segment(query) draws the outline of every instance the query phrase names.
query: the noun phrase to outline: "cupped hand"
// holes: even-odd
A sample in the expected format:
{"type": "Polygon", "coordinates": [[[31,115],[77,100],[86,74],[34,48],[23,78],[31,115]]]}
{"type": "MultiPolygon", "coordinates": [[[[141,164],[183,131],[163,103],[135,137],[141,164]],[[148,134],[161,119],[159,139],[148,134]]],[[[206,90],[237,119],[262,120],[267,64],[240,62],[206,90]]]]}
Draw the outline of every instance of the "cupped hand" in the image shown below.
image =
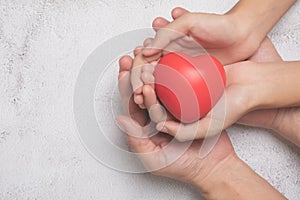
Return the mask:
{"type": "MultiPolygon", "coordinates": [[[[157,129],[161,131],[169,134],[181,141],[191,140],[219,133],[221,130],[225,129],[242,118],[239,123],[250,124],[257,126],[263,126],[269,128],[275,127],[271,121],[276,115],[277,111],[275,110],[260,110],[251,112],[254,107],[255,107],[256,97],[261,90],[260,86],[254,83],[259,82],[256,78],[262,69],[256,62],[282,61],[270,40],[266,39],[262,44],[258,51],[249,59],[249,61],[237,63],[232,65],[226,66],[227,83],[224,95],[214,108],[204,117],[195,123],[189,124],[181,124],[180,122],[173,120],[164,121],[157,124],[157,129]],[[265,119],[266,114],[269,118],[265,119]]],[[[151,95],[145,96],[153,102],[156,97],[154,91],[151,95]]]]}
{"type": "Polygon", "coordinates": [[[190,41],[196,41],[203,47],[204,47],[209,54],[214,56],[220,60],[224,65],[233,63],[247,59],[257,50],[261,42],[258,38],[247,29],[247,24],[243,24],[236,16],[232,16],[230,13],[222,15],[217,14],[195,13],[190,12],[180,7],[173,9],[172,14],[174,21],[170,22],[160,16],[153,21],[153,26],[157,31],[153,41],[151,42],[149,47],[143,51],[143,55],[147,58],[156,54],[161,54],[163,49],[175,49],[187,53],[191,47],[190,46],[190,41]]]}
{"type": "Polygon", "coordinates": [[[216,57],[224,64],[230,63],[248,58],[260,44],[256,41],[247,42],[251,37],[245,36],[238,30],[236,22],[228,15],[222,15],[198,13],[191,13],[182,8],[175,8],[172,12],[172,16],[175,21],[170,22],[163,18],[159,17],[154,20],[152,26],[157,32],[154,39],[149,38],[145,40],[144,45],[148,48],[144,48],[141,53],[136,53],[142,51],[139,48],[135,51],[136,55],[133,64],[131,75],[131,83],[135,94],[134,96],[134,100],[141,108],[145,108],[142,97],[143,91],[143,85],[145,85],[142,74],[145,67],[143,66],[155,65],[161,56],[169,52],[183,52],[191,56],[195,56],[202,55],[207,53],[216,57]]]}
{"type": "MultiPolygon", "coordinates": [[[[128,143],[133,151],[137,153],[140,158],[147,169],[153,173],[179,180],[199,185],[210,176],[212,176],[212,171],[220,165],[220,163],[232,162],[232,160],[237,158],[227,134],[223,132],[218,142],[213,149],[204,159],[200,159],[199,152],[201,146],[202,140],[198,140],[188,143],[182,143],[175,140],[170,136],[160,132],[152,136],[147,136],[144,128],[149,122],[149,118],[145,111],[137,106],[132,100],[132,91],[129,78],[130,76],[130,69],[132,65],[132,60],[129,56],[125,56],[120,59],[119,88],[125,112],[128,116],[118,116],[117,121],[127,134],[128,143]]],[[[149,106],[147,101],[145,106],[149,106]]]]}
{"type": "MultiPolygon", "coordinates": [[[[295,144],[300,145],[300,137],[297,133],[300,122],[297,120],[300,115],[300,110],[298,107],[292,108],[275,109],[259,110],[253,111],[247,114],[251,109],[251,105],[247,106],[247,97],[241,99],[242,94],[247,91],[240,88],[241,93],[235,92],[237,88],[232,85],[231,89],[235,88],[233,91],[228,89],[229,93],[234,95],[228,100],[233,103],[230,105],[226,103],[227,111],[226,116],[217,117],[214,121],[226,120],[222,127],[225,128],[236,122],[238,119],[238,123],[254,126],[262,127],[274,130],[295,144]],[[245,104],[244,106],[242,105],[244,100],[245,104]],[[239,111],[238,108],[242,108],[239,111]]],[[[188,140],[194,138],[194,134],[187,135],[186,133],[191,131],[197,129],[197,133],[196,138],[200,138],[206,135],[211,122],[211,112],[206,117],[201,120],[202,123],[196,123],[183,126],[180,129],[183,134],[180,134],[179,129],[179,124],[175,121],[170,122],[168,128],[161,123],[157,128],[174,136],[178,133],[176,137],[180,140],[188,140]]],[[[263,41],[261,45],[254,55],[249,58],[250,62],[241,63],[240,67],[247,66],[251,69],[251,65],[255,65],[255,62],[277,62],[282,60],[271,42],[268,39],[263,41]]],[[[156,100],[155,93],[151,91],[151,87],[154,88],[153,83],[155,79],[151,76],[155,63],[150,68],[152,70],[144,70],[137,77],[141,77],[142,87],[146,92],[145,94],[139,93],[136,103],[140,104],[140,107],[145,108],[144,101],[144,96],[148,96],[147,99],[154,105],[158,105],[159,102],[156,100]]],[[[189,48],[196,51],[189,52],[192,54],[202,50],[187,45],[190,44],[194,44],[193,42],[187,43],[183,46],[184,42],[189,40],[185,37],[171,42],[168,47],[169,49],[187,51],[189,48]]],[[[154,40],[152,39],[146,39],[144,43],[144,47],[137,48],[135,51],[135,55],[141,58],[142,63],[148,63],[147,57],[146,57],[139,53],[154,40]]],[[[168,21],[162,18],[158,18],[153,21],[153,28],[157,30],[170,24],[168,21]]],[[[240,76],[240,72],[244,71],[245,77],[247,79],[247,69],[240,70],[237,66],[239,64],[235,64],[228,67],[234,76],[240,76]],[[232,68],[236,65],[236,69],[232,68]]],[[[161,114],[151,114],[157,118],[154,118],[155,122],[165,119],[161,113],[160,106],[154,106],[155,109],[151,109],[152,113],[159,113],[161,114]]],[[[180,7],[173,10],[172,15],[175,20],[188,12],[180,7]]],[[[211,130],[213,131],[208,134],[214,134],[219,130],[221,125],[219,127],[211,130]]],[[[226,104],[221,101],[220,106],[226,104]]]]}

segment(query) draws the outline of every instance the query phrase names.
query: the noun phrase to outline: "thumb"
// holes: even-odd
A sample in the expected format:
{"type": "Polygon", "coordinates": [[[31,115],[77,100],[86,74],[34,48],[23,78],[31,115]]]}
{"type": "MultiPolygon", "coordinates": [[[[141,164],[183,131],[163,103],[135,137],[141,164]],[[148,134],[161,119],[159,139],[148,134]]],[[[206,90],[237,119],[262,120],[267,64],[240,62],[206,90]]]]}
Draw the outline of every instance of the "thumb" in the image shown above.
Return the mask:
{"type": "Polygon", "coordinates": [[[131,136],[139,138],[140,137],[142,137],[142,127],[135,121],[131,118],[126,116],[118,116],[116,119],[117,123],[122,131],[131,136]]]}
{"type": "Polygon", "coordinates": [[[135,121],[129,117],[125,116],[117,116],[116,120],[122,131],[124,131],[127,135],[127,140],[128,144],[134,152],[139,153],[147,153],[152,151],[156,147],[155,146],[148,137],[145,137],[143,133],[143,127],[142,127],[135,121]]]}
{"type": "Polygon", "coordinates": [[[189,11],[181,7],[177,7],[173,9],[171,15],[172,13],[172,17],[174,20],[189,12],[189,11]]]}
{"type": "Polygon", "coordinates": [[[186,36],[189,31],[189,24],[191,23],[188,23],[191,19],[192,14],[188,13],[186,13],[167,25],[163,28],[159,29],[156,34],[154,39],[147,49],[146,47],[143,51],[142,50],[144,56],[148,57],[154,55],[158,53],[166,47],[173,41],[179,38],[186,36]]]}
{"type": "Polygon", "coordinates": [[[157,124],[156,128],[160,131],[166,133],[175,137],[178,141],[183,142],[198,139],[202,139],[206,136],[209,136],[214,135],[215,130],[211,130],[210,124],[211,120],[208,118],[204,118],[200,120],[190,124],[183,124],[178,122],[172,121],[161,122],[157,124]]]}

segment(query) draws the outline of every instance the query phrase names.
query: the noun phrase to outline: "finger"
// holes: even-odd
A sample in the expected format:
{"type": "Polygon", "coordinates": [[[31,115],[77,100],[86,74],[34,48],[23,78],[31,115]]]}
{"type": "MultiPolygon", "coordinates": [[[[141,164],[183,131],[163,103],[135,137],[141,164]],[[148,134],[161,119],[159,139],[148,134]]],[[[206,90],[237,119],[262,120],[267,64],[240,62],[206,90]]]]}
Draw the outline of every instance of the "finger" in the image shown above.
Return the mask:
{"type": "Polygon", "coordinates": [[[123,71],[119,73],[118,79],[118,83],[119,91],[122,99],[126,100],[130,98],[132,94],[132,90],[130,84],[130,79],[129,72],[127,71],[123,71]]]}
{"type": "Polygon", "coordinates": [[[120,96],[121,96],[122,106],[125,114],[132,117],[134,119],[140,123],[138,124],[144,125],[147,123],[148,119],[147,119],[145,111],[140,110],[138,106],[134,103],[134,101],[132,97],[133,91],[130,82],[130,71],[132,64],[133,59],[129,56],[123,56],[119,61],[120,68],[120,72],[118,78],[118,84],[120,96]]]}
{"type": "Polygon", "coordinates": [[[162,132],[166,133],[175,137],[178,141],[182,142],[191,140],[200,139],[204,138],[207,134],[207,131],[209,127],[210,121],[210,119],[206,118],[204,118],[196,122],[189,124],[182,124],[179,122],[171,121],[167,121],[164,123],[162,122],[158,123],[156,128],[162,132]]]}
{"type": "Polygon", "coordinates": [[[133,91],[132,90],[130,83],[130,76],[128,71],[121,71],[119,75],[119,83],[118,81],[119,92],[121,97],[122,107],[125,114],[125,115],[129,116],[139,122],[139,124],[144,125],[146,124],[147,120],[146,113],[139,109],[139,107],[134,102],[132,96],[133,91]]]}
{"type": "Polygon", "coordinates": [[[225,119],[226,114],[225,109],[226,105],[225,107],[223,103],[221,98],[218,103],[214,107],[208,114],[199,120],[193,123],[187,124],[183,124],[179,122],[173,121],[166,121],[165,123],[161,123],[161,122],[157,124],[156,129],[169,134],[175,137],[179,141],[186,141],[190,140],[201,139],[205,137],[210,137],[218,134],[234,122],[229,121],[225,119]]]}
{"type": "MultiPolygon", "coordinates": [[[[145,62],[153,64],[153,63],[157,63],[160,58],[161,58],[162,54],[161,50],[159,53],[158,51],[158,53],[151,56],[145,57],[144,58],[145,62]]],[[[144,49],[146,49],[145,47],[144,49]]]]}
{"type": "Polygon", "coordinates": [[[158,54],[151,56],[146,59],[147,58],[144,58],[142,54],[138,54],[133,61],[131,72],[131,79],[130,77],[132,87],[135,94],[142,94],[142,88],[144,84],[141,77],[142,73],[143,66],[153,62],[154,61],[158,60],[160,57],[160,55],[158,54]]]}
{"type": "MultiPolygon", "coordinates": [[[[130,84],[130,71],[132,63],[132,58],[129,56],[124,56],[119,59],[119,70],[120,72],[118,78],[118,84],[119,90],[121,97],[122,101],[125,103],[126,101],[129,102],[129,100],[132,94],[132,90],[130,84]]],[[[127,107],[124,105],[123,105],[123,106],[127,107]]]]}
{"type": "Polygon", "coordinates": [[[152,121],[153,121],[156,123],[160,122],[165,121],[167,116],[166,112],[162,106],[159,103],[157,99],[157,97],[154,90],[151,86],[147,85],[146,84],[143,88],[144,102],[147,109],[149,113],[149,115],[152,121]]]}
{"type": "Polygon", "coordinates": [[[131,79],[130,77],[132,88],[135,94],[141,94],[142,92],[143,80],[142,82],[141,77],[143,62],[144,62],[141,57],[143,55],[139,54],[138,54],[133,61],[133,66],[131,70],[131,79]]]}
{"type": "Polygon", "coordinates": [[[120,116],[116,118],[116,119],[119,125],[122,129],[127,135],[127,140],[128,144],[133,152],[138,153],[139,155],[146,167],[149,167],[154,169],[157,167],[151,167],[153,162],[154,162],[157,157],[155,152],[158,150],[159,146],[156,145],[150,138],[146,137],[140,137],[138,136],[143,135],[142,131],[135,122],[134,124],[131,119],[125,116],[120,116]],[[148,154],[151,153],[153,154],[148,154]]]}
{"type": "Polygon", "coordinates": [[[153,40],[153,38],[149,38],[145,39],[143,43],[143,47],[145,47],[149,45],[153,40]]]}
{"type": "Polygon", "coordinates": [[[132,88],[130,84],[130,73],[128,70],[131,66],[132,61],[131,57],[119,61],[121,62],[120,63],[120,70],[121,70],[118,77],[118,85],[119,91],[121,98],[123,110],[126,115],[139,118],[139,120],[137,120],[143,124],[144,124],[146,120],[143,116],[144,113],[139,112],[137,105],[133,102],[132,95],[133,93],[132,88]]]}
{"type": "Polygon", "coordinates": [[[141,138],[143,137],[142,127],[135,121],[131,118],[126,116],[118,116],[116,119],[117,123],[119,124],[122,129],[122,131],[126,132],[129,135],[134,137],[141,138]]]}
{"type": "Polygon", "coordinates": [[[153,73],[147,71],[143,71],[145,72],[142,72],[142,80],[144,83],[145,84],[150,85],[153,89],[154,87],[154,78],[153,73]]]}
{"type": "Polygon", "coordinates": [[[130,56],[126,55],[124,56],[122,56],[119,60],[119,70],[120,72],[125,71],[130,71],[132,63],[132,58],[130,56]]]}
{"type": "Polygon", "coordinates": [[[141,94],[134,94],[134,102],[138,105],[143,104],[143,95],[141,94]]]}
{"type": "Polygon", "coordinates": [[[189,23],[185,23],[191,20],[192,15],[188,15],[188,13],[184,15],[183,15],[176,20],[168,24],[163,28],[161,28],[158,30],[154,39],[150,46],[152,47],[150,48],[145,48],[143,51],[143,55],[148,56],[150,56],[158,53],[172,41],[184,36],[188,33],[189,29],[189,23]]]}
{"type": "Polygon", "coordinates": [[[137,105],[142,109],[146,109],[145,105],[144,104],[144,103],[137,105]]]}
{"type": "Polygon", "coordinates": [[[162,17],[158,17],[154,19],[152,23],[152,26],[155,31],[159,30],[159,29],[164,27],[171,22],[169,22],[169,21],[162,17]]]}
{"type": "Polygon", "coordinates": [[[171,13],[172,15],[172,17],[174,20],[186,13],[190,12],[189,11],[185,9],[180,7],[177,7],[173,9],[171,13]]]}
{"type": "Polygon", "coordinates": [[[153,74],[155,67],[157,64],[157,62],[154,62],[143,66],[142,72],[147,72],[153,74]]]}
{"type": "Polygon", "coordinates": [[[138,54],[140,54],[144,47],[145,46],[137,46],[134,50],[134,54],[135,58],[138,54]]]}

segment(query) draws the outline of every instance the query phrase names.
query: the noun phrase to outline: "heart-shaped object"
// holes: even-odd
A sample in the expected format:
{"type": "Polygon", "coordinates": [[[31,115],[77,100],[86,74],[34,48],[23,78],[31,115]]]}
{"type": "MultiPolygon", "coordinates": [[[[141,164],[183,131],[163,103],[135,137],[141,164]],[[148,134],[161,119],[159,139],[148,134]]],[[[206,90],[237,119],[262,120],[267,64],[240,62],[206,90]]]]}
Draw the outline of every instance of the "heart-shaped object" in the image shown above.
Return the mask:
{"type": "Polygon", "coordinates": [[[159,99],[166,109],[177,119],[185,123],[190,123],[198,120],[205,115],[206,115],[222,96],[226,82],[226,75],[223,66],[217,59],[212,56],[207,55],[203,55],[195,57],[192,57],[183,53],[172,52],[163,56],[158,63],[154,72],[156,93],[159,99]]]}

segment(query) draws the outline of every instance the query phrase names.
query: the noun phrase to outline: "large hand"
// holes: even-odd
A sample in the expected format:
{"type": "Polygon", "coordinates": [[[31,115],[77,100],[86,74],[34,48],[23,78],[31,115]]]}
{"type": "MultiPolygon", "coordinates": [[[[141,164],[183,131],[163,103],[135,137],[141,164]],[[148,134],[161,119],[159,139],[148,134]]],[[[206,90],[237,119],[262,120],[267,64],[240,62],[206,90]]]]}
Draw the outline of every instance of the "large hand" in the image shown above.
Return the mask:
{"type": "Polygon", "coordinates": [[[228,15],[222,15],[198,13],[191,13],[182,8],[175,8],[172,12],[172,16],[175,21],[169,22],[163,18],[159,17],[154,20],[152,26],[157,32],[157,33],[154,39],[147,39],[144,44],[151,45],[152,48],[145,48],[142,53],[137,55],[134,59],[131,76],[131,83],[135,93],[134,100],[141,108],[144,108],[143,100],[142,96],[143,92],[142,88],[145,83],[142,76],[144,65],[149,65],[150,62],[158,60],[162,54],[172,51],[183,52],[192,56],[198,56],[207,52],[216,57],[224,64],[236,62],[250,57],[258,47],[261,42],[255,38],[255,40],[252,35],[248,36],[244,30],[240,30],[243,26],[238,24],[234,19],[228,15]]]}
{"type": "MultiPolygon", "coordinates": [[[[132,60],[129,56],[125,56],[120,59],[119,88],[125,110],[132,118],[125,116],[119,116],[117,120],[128,134],[127,136],[128,142],[133,151],[138,153],[146,168],[147,168],[157,174],[183,181],[193,183],[204,180],[221,162],[224,164],[237,158],[227,134],[224,132],[220,138],[220,139],[208,156],[203,159],[200,159],[199,152],[201,146],[202,140],[196,140],[189,144],[186,149],[182,148],[189,143],[181,143],[175,140],[171,137],[163,133],[159,133],[151,137],[145,137],[145,133],[142,132],[144,127],[147,123],[148,119],[146,113],[135,104],[132,100],[132,92],[129,79],[130,69],[132,64],[132,60]],[[173,157],[181,150],[178,155],[178,159],[173,157]],[[173,159],[172,164],[167,162],[173,159]],[[172,144],[168,144],[172,141],[172,144]]],[[[148,102],[146,102],[146,106],[148,106],[148,102]]]]}
{"type": "Polygon", "coordinates": [[[199,152],[202,141],[196,140],[186,146],[187,143],[181,143],[164,134],[159,133],[151,137],[144,136],[142,125],[143,127],[148,121],[144,112],[137,105],[133,103],[131,96],[132,92],[129,79],[129,70],[132,64],[131,58],[127,56],[120,59],[120,65],[119,86],[126,112],[135,118],[135,120],[125,116],[118,117],[119,124],[126,130],[128,142],[133,151],[137,153],[144,164],[151,172],[179,180],[191,183],[198,187],[206,199],[256,199],[263,196],[272,199],[284,199],[284,197],[269,184],[254,172],[236,156],[227,134],[223,132],[213,149],[204,159],[199,157],[199,152]]]}
{"type": "MultiPolygon", "coordinates": [[[[300,134],[297,133],[300,127],[299,119],[300,115],[300,107],[291,107],[293,108],[270,109],[266,109],[253,111],[241,117],[237,122],[238,123],[252,126],[261,127],[274,130],[280,134],[284,137],[297,145],[300,145],[300,134]]],[[[265,39],[259,49],[256,52],[249,60],[255,62],[278,62],[282,61],[281,57],[277,52],[270,40],[265,39]]],[[[184,131],[189,132],[188,130],[193,130],[194,127],[197,127],[204,131],[207,130],[211,120],[210,115],[206,116],[205,121],[201,124],[197,123],[192,125],[185,126],[184,131]]],[[[163,129],[163,131],[167,132],[169,131],[171,135],[175,135],[177,130],[179,130],[178,125],[177,128],[163,129]]],[[[152,98],[153,99],[149,101],[155,102],[154,97],[149,91],[145,93],[148,100],[152,98]]],[[[182,137],[182,135],[175,136],[181,140],[193,139],[192,134],[190,134],[190,137],[182,137]]],[[[236,119],[241,115],[237,115],[229,123],[225,122],[225,127],[236,119]]],[[[238,71],[234,74],[230,77],[240,76],[238,71]]],[[[149,90],[149,86],[145,86],[148,90],[149,90]]],[[[198,136],[201,137],[201,134],[198,133],[198,136]]],[[[157,105],[156,108],[160,108],[157,105]]],[[[245,110],[242,112],[246,112],[245,110]]]]}
{"type": "MultiPolygon", "coordinates": [[[[224,124],[218,124],[223,130],[241,118],[240,123],[269,128],[271,128],[281,132],[283,136],[289,139],[294,143],[299,144],[299,134],[295,134],[295,127],[299,125],[298,121],[293,120],[295,115],[297,115],[298,108],[281,109],[277,113],[277,109],[271,110],[264,110],[254,111],[245,116],[254,106],[255,98],[258,91],[262,88],[252,87],[257,81],[255,77],[263,70],[254,62],[260,62],[281,61],[281,59],[270,40],[266,39],[262,44],[258,51],[250,58],[250,61],[234,64],[226,67],[227,81],[227,86],[225,92],[224,98],[214,107],[213,111],[220,110],[223,111],[225,105],[226,114],[225,116],[220,113],[222,115],[212,115],[212,111],[206,116],[197,122],[192,124],[185,125],[175,121],[170,121],[158,123],[157,128],[162,131],[174,136],[180,140],[190,140],[196,138],[201,138],[207,135],[210,126],[214,124],[213,120],[217,121],[224,120],[224,124]],[[294,126],[283,125],[276,119],[282,119],[281,115],[290,116],[290,121],[295,121],[294,126]],[[291,115],[287,115],[286,111],[291,112],[291,115]],[[197,129],[196,136],[193,134],[197,129]]],[[[213,129],[209,134],[216,134],[220,127],[213,129]]],[[[155,92],[154,95],[147,95],[147,99],[155,99],[155,92]]],[[[160,108],[157,105],[156,108],[160,108]]]]}
{"type": "Polygon", "coordinates": [[[131,83],[135,94],[134,97],[134,101],[144,109],[143,94],[142,86],[145,84],[142,77],[143,65],[147,64],[152,61],[157,61],[161,55],[169,51],[176,51],[183,52],[192,56],[196,56],[204,53],[203,46],[207,52],[217,58],[224,64],[232,63],[246,59],[252,55],[259,46],[261,41],[253,34],[248,30],[246,30],[246,24],[242,24],[236,16],[232,17],[232,15],[222,15],[202,13],[191,13],[182,8],[175,8],[172,12],[172,16],[175,21],[170,22],[161,17],[155,19],[152,24],[153,28],[157,31],[155,38],[146,40],[147,42],[153,48],[145,48],[142,53],[136,56],[134,60],[131,76],[131,83]]]}

